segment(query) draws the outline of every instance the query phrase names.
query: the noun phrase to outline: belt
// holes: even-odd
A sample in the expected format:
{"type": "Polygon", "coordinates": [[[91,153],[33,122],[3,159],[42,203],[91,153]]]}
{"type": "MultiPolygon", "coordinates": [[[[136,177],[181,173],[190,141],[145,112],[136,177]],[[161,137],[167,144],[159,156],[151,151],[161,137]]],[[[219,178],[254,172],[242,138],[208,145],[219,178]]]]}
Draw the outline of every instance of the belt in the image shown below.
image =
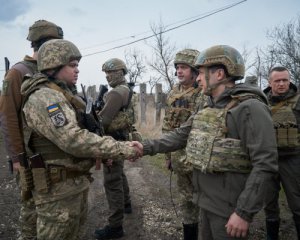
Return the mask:
{"type": "Polygon", "coordinates": [[[89,174],[88,172],[84,171],[78,171],[69,169],[63,166],[51,166],[51,165],[47,167],[51,183],[57,183],[62,181],[66,181],[68,179],[73,179],[78,177],[81,176],[89,174]]]}

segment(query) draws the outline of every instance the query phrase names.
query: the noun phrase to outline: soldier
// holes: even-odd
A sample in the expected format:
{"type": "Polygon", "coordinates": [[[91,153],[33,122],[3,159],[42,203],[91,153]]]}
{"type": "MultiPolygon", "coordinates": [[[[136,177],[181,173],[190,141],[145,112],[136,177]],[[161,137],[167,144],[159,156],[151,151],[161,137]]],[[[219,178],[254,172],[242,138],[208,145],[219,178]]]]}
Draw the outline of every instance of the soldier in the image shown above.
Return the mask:
{"type": "Polygon", "coordinates": [[[207,106],[197,112],[185,123],[180,127],[156,140],[146,140],[141,144],[137,142],[133,143],[136,147],[151,155],[161,152],[167,152],[186,147],[187,159],[193,166],[193,182],[196,192],[194,199],[201,209],[200,235],[202,240],[241,239],[246,238],[252,217],[262,208],[266,181],[277,172],[277,157],[276,142],[272,122],[265,95],[256,87],[245,84],[236,84],[235,81],[243,78],[245,72],[243,58],[237,50],[229,46],[223,45],[216,45],[201,52],[196,61],[196,66],[199,70],[198,80],[203,89],[204,94],[208,95],[207,106]]]}
{"type": "MultiPolygon", "coordinates": [[[[133,93],[132,89],[128,87],[125,77],[128,71],[124,62],[117,58],[112,58],[105,62],[102,67],[102,71],[105,72],[107,81],[112,90],[108,92],[105,98],[105,104],[99,115],[102,120],[105,134],[113,137],[117,140],[125,141],[130,139],[131,134],[134,130],[133,126],[135,117],[134,116],[134,110],[131,101],[133,93]]],[[[124,213],[128,214],[132,213],[131,201],[129,191],[129,187],[127,178],[124,172],[124,161],[115,161],[110,165],[104,164],[103,170],[104,178],[104,184],[106,196],[109,205],[110,213],[108,220],[108,224],[104,228],[95,230],[95,237],[98,239],[105,239],[118,238],[124,235],[122,224],[123,223],[124,213]]]]}
{"type": "MultiPolygon", "coordinates": [[[[177,128],[190,117],[190,115],[198,108],[198,101],[202,99],[201,89],[196,81],[198,75],[198,71],[194,65],[196,59],[199,53],[199,51],[192,49],[185,49],[178,52],[175,57],[174,64],[179,82],[175,85],[169,94],[167,100],[167,105],[165,111],[165,115],[162,128],[164,134],[177,128]]],[[[185,157],[186,153],[184,149],[175,152],[165,154],[167,166],[177,174],[177,184],[180,195],[180,206],[183,215],[182,218],[184,235],[184,239],[198,239],[198,229],[199,209],[197,205],[192,202],[193,187],[192,184],[192,167],[186,161],[185,157]]]]}
{"type": "Polygon", "coordinates": [[[277,240],[278,236],[280,221],[280,211],[278,202],[280,189],[280,182],[286,194],[288,204],[292,212],[299,240],[300,238],[300,174],[300,166],[299,162],[300,148],[299,138],[300,120],[300,95],[297,90],[297,88],[290,80],[290,72],[284,67],[275,67],[270,71],[269,78],[269,86],[264,91],[268,98],[271,108],[272,116],[277,138],[279,174],[273,178],[266,195],[266,203],[265,210],[266,218],[267,240],[277,240]]]}
{"type": "Polygon", "coordinates": [[[29,160],[32,171],[34,186],[32,191],[37,213],[37,240],[68,239],[79,239],[87,216],[87,199],[90,176],[89,170],[94,164],[95,158],[108,159],[132,158],[137,153],[125,143],[119,142],[110,137],[101,137],[88,130],[98,126],[96,121],[92,122],[93,117],[85,114],[85,105],[83,101],[72,93],[71,89],[76,83],[79,71],[78,66],[81,56],[77,47],[71,42],[59,39],[60,40],[51,40],[43,44],[38,52],[37,61],[39,73],[28,79],[22,84],[21,91],[24,98],[23,112],[26,123],[31,130],[30,139],[28,146],[34,154],[29,160]]]}
{"type": "MultiPolygon", "coordinates": [[[[9,157],[13,164],[13,168],[17,173],[17,183],[21,186],[24,179],[20,178],[19,169],[23,170],[22,165],[20,168],[20,159],[25,152],[24,136],[25,134],[25,138],[28,134],[25,127],[23,133],[23,127],[21,113],[21,109],[22,99],[20,91],[21,86],[24,76],[32,76],[37,70],[37,65],[36,61],[38,48],[45,42],[51,39],[59,39],[63,38],[63,32],[61,28],[53,23],[43,20],[38,20],[30,27],[27,39],[31,42],[31,47],[33,48],[34,52],[32,57],[26,55],[24,60],[14,65],[6,74],[3,83],[2,94],[0,100],[0,117],[1,127],[6,146],[6,150],[9,157]]],[[[21,208],[20,215],[21,239],[35,239],[36,235],[36,215],[34,203],[30,193],[23,188],[21,191],[21,208]]]]}

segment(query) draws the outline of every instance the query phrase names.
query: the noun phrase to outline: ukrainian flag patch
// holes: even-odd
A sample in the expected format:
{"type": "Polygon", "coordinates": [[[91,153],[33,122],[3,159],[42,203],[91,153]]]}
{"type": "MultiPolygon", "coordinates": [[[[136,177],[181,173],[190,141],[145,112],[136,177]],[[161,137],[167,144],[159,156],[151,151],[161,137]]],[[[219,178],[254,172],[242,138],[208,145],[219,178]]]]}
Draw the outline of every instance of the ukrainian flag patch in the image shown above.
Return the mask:
{"type": "Polygon", "coordinates": [[[56,128],[61,127],[67,124],[67,120],[63,111],[62,110],[60,105],[59,104],[58,102],[47,107],[47,111],[50,118],[52,122],[56,128]]]}

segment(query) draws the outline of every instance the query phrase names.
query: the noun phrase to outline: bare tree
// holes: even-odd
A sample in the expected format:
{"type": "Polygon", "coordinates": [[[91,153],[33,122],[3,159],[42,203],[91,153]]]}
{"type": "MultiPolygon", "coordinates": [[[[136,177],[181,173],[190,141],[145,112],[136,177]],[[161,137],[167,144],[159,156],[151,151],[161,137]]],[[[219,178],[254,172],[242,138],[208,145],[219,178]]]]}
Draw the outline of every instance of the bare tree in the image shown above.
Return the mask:
{"type": "Polygon", "coordinates": [[[252,75],[253,75],[257,76],[258,80],[258,86],[261,88],[265,88],[268,84],[268,76],[270,71],[276,64],[276,59],[273,53],[268,51],[265,51],[260,48],[257,47],[255,51],[255,56],[250,68],[252,75]]]}
{"type": "Polygon", "coordinates": [[[157,76],[159,77],[156,77],[150,76],[148,81],[146,83],[150,85],[150,94],[153,94],[153,90],[155,86],[157,83],[161,82],[161,77],[157,76]]]}
{"type": "Polygon", "coordinates": [[[155,71],[158,77],[156,77],[153,79],[161,80],[168,85],[168,91],[172,88],[175,82],[174,70],[173,61],[175,56],[176,50],[175,45],[171,44],[169,39],[163,34],[166,29],[161,20],[158,25],[152,24],[151,29],[155,36],[153,45],[150,45],[154,51],[152,59],[149,64],[150,68],[155,71]]]}
{"type": "Polygon", "coordinates": [[[136,84],[139,81],[137,80],[142,80],[142,77],[145,72],[146,74],[146,70],[145,59],[141,52],[140,53],[137,49],[133,49],[125,52],[125,59],[128,72],[129,81],[136,84]]]}
{"type": "Polygon", "coordinates": [[[277,64],[279,64],[288,68],[291,74],[291,78],[294,83],[298,85],[300,84],[300,14],[296,20],[291,20],[289,23],[278,26],[273,29],[267,32],[267,36],[273,43],[268,47],[267,52],[269,55],[273,55],[275,59],[277,64]]]}

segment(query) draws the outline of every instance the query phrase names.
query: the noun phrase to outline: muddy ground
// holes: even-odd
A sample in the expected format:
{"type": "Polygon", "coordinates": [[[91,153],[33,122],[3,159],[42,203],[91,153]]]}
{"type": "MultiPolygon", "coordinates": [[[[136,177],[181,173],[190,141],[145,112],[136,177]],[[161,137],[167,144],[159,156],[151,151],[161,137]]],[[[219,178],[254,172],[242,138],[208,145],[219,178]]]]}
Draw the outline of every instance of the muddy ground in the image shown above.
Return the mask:
{"type": "MultiPolygon", "coordinates": [[[[170,196],[170,176],[168,172],[163,169],[163,165],[160,157],[145,157],[140,161],[136,163],[126,163],[126,173],[130,184],[133,209],[133,213],[125,216],[124,226],[125,232],[125,236],[120,239],[133,240],[173,240],[182,239],[182,229],[180,219],[176,217],[170,196]]],[[[18,219],[20,207],[18,189],[16,185],[14,177],[8,173],[6,161],[3,152],[1,148],[0,171],[0,239],[5,240],[16,239],[19,233],[18,228],[18,219]]],[[[95,179],[91,186],[89,198],[89,215],[86,235],[84,240],[94,239],[92,234],[95,228],[105,226],[108,213],[108,207],[102,183],[102,171],[95,171],[93,175],[95,179]]],[[[281,239],[291,240],[296,239],[295,231],[290,213],[287,206],[284,197],[281,201],[282,216],[281,239]]],[[[264,239],[265,235],[263,213],[259,213],[252,225],[250,232],[250,239],[264,239]]],[[[177,199],[178,193],[176,189],[176,176],[173,176],[171,187],[176,209],[179,212],[177,199]]]]}

